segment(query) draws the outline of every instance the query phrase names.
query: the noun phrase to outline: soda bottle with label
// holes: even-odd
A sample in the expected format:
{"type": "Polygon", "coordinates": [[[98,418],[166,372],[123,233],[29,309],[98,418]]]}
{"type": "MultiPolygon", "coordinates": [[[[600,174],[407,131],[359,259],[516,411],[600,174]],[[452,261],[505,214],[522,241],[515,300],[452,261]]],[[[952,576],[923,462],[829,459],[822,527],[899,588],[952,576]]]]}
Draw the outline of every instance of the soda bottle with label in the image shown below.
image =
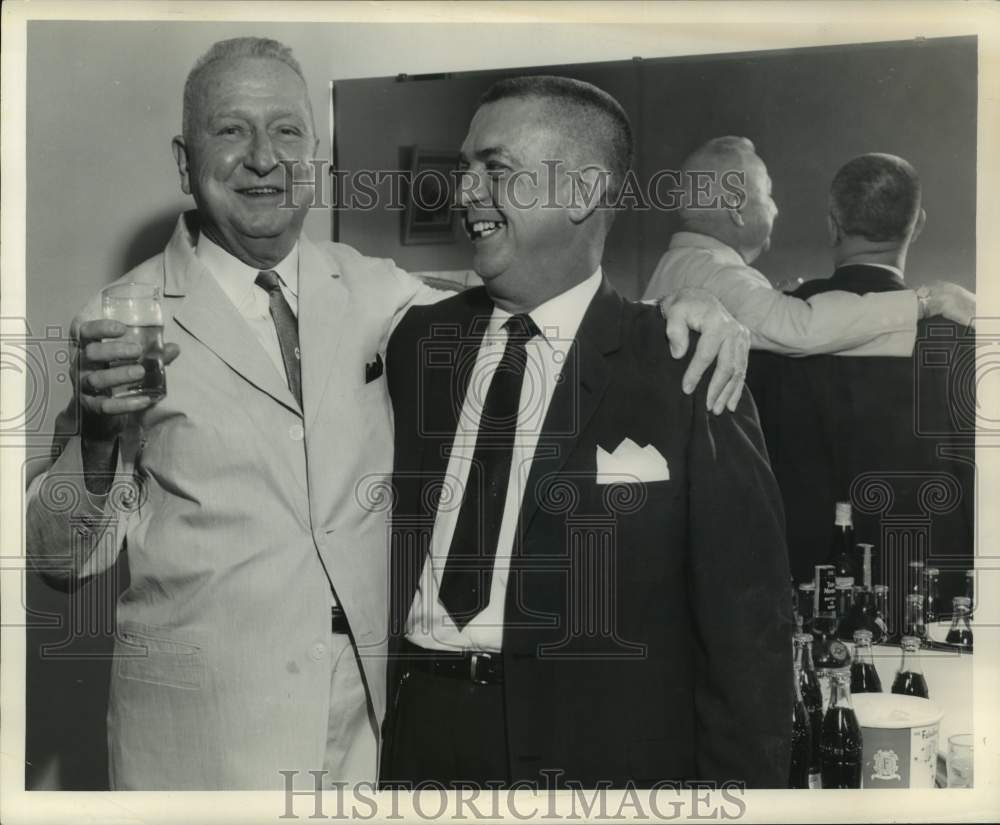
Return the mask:
{"type": "Polygon", "coordinates": [[[812,660],[812,636],[805,632],[793,637],[795,672],[799,690],[810,723],[812,752],[809,765],[815,768],[814,778],[818,783],[819,749],[823,720],[823,700],[821,687],[812,660]]]}
{"type": "Polygon", "coordinates": [[[923,674],[919,656],[920,639],[913,636],[903,636],[900,642],[902,651],[901,663],[895,677],[891,692],[895,694],[908,695],[924,698],[929,698],[927,683],[923,674]]]}
{"type": "Polygon", "coordinates": [[[854,632],[855,652],[851,668],[851,694],[870,692],[882,693],[882,686],[874,662],[872,648],[872,634],[869,630],[861,629],[854,632]]]}
{"type": "Polygon", "coordinates": [[[862,732],[852,704],[849,682],[850,674],[844,670],[832,673],[831,698],[830,706],[824,717],[821,744],[821,779],[823,788],[860,788],[863,761],[862,748],[862,732]]]}
{"type": "Polygon", "coordinates": [[[818,749],[814,751],[812,740],[812,729],[808,711],[804,703],[800,687],[801,677],[801,665],[795,663],[793,682],[795,694],[793,709],[792,751],[790,775],[788,788],[796,789],[817,788],[821,787],[819,764],[817,759],[818,749]]]}

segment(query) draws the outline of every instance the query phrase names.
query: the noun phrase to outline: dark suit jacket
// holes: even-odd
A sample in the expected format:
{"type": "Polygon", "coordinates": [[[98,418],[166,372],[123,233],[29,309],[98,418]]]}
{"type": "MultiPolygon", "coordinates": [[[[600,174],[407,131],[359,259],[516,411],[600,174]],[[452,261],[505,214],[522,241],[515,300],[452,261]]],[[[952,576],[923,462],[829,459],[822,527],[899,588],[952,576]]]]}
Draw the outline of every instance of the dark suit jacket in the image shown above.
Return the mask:
{"type": "MultiPolygon", "coordinates": [[[[544,423],[519,517],[518,536],[506,597],[503,654],[511,779],[539,782],[541,770],[555,769],[586,786],[695,779],[744,781],[752,786],[783,787],[788,775],[791,708],[791,613],[779,493],[766,458],[752,399],[745,393],[738,412],[717,417],[705,410],[705,383],[690,397],[679,389],[686,362],[670,357],[657,308],[626,302],[605,282],[584,316],[544,423]],[[642,446],[652,443],[668,463],[670,480],[607,487],[596,484],[596,449],[615,450],[626,436],[642,446]]],[[[410,309],[390,340],[387,369],[395,415],[395,500],[390,631],[400,638],[434,525],[435,490],[445,471],[466,384],[492,305],[483,289],[474,289],[435,305],[410,309]]],[[[398,670],[390,663],[390,691],[397,691],[398,670]]],[[[392,747],[390,712],[386,748],[392,747]]]]}
{"type": "MultiPolygon", "coordinates": [[[[975,337],[943,317],[920,321],[913,358],[822,356],[791,358],[759,352],[752,353],[749,382],[757,401],[773,467],[784,497],[792,571],[797,580],[813,577],[813,566],[828,559],[835,501],[849,500],[853,502],[856,540],[874,543],[891,569],[881,576],[897,592],[906,558],[919,556],[942,569],[942,601],[963,587],[961,570],[971,565],[973,533],[973,447],[974,373],[975,337]]],[[[808,281],[792,294],[803,299],[824,291],[841,290],[858,294],[906,289],[902,280],[884,268],[853,264],[839,268],[831,278],[808,281]]]]}

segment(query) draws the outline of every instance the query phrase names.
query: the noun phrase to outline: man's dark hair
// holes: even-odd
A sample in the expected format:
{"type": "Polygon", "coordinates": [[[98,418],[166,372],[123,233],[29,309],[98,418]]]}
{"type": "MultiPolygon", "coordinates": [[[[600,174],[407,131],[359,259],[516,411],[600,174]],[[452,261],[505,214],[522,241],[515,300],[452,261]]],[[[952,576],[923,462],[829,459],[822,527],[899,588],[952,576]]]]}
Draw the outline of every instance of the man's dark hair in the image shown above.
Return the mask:
{"type": "Polygon", "coordinates": [[[872,242],[903,240],[911,230],[918,216],[921,200],[921,185],[916,171],[906,160],[890,154],[870,153],[852,159],[838,170],[831,185],[830,196],[831,213],[843,235],[861,236],[872,242]]]}
{"type": "Polygon", "coordinates": [[[631,124],[623,108],[614,97],[592,84],[570,78],[555,76],[526,76],[503,79],[493,84],[480,98],[480,106],[510,98],[544,99],[551,108],[552,122],[558,122],[567,137],[579,143],[589,143],[612,174],[606,199],[613,204],[616,200],[632,161],[633,141],[631,124]]]}

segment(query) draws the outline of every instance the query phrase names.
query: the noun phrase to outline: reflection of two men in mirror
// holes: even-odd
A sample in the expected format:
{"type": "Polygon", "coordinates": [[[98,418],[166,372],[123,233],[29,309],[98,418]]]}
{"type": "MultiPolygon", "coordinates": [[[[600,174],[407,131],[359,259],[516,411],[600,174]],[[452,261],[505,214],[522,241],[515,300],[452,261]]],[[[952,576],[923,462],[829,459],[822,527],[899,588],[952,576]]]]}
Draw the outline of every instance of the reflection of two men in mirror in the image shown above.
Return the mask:
{"type": "MultiPolygon", "coordinates": [[[[908,249],[923,223],[917,176],[903,159],[868,155],[837,173],[829,208],[835,276],[807,295],[782,295],[751,264],[768,245],[776,210],[764,164],[747,138],[713,138],[692,154],[684,169],[745,173],[744,197],[681,213],[682,225],[648,284],[649,304],[625,300],[603,272],[605,242],[619,211],[610,207],[633,161],[633,125],[617,99],[590,83],[554,76],[507,78],[483,92],[462,144],[461,212],[480,286],[457,293],[437,291],[392,264],[339,243],[310,241],[301,231],[308,204],[284,209],[286,163],[311,159],[318,145],[305,80],[290,50],[273,40],[242,38],[214,44],[187,76],[182,130],[172,143],[182,189],[195,199],[163,251],[121,278],[162,289],[167,393],[162,399],[115,395],[114,388],[135,380],[134,347],[94,299],[73,321],[78,353],[73,402],[60,419],[54,462],[28,489],[28,550],[50,581],[84,581],[127,552],[131,581],[120,599],[107,722],[111,788],[220,789],[334,786],[339,782],[544,784],[547,771],[588,786],[701,781],[781,788],[788,782],[792,700],[790,572],[781,470],[750,393],[743,390],[748,349],[797,356],[837,353],[837,364],[909,363],[919,322],[938,315],[968,325],[975,297],[953,283],[908,290],[901,279],[908,249]],[[581,175],[596,198],[578,198],[581,175]]],[[[854,473],[828,462],[817,473],[854,473]]]]}

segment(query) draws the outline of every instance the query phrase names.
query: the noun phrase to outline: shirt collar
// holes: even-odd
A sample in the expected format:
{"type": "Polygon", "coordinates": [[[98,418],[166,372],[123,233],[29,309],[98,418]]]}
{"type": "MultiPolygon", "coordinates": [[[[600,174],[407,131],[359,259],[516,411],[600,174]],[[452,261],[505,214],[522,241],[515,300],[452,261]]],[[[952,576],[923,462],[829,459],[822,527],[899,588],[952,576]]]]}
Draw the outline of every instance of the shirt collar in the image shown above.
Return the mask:
{"type": "MultiPolygon", "coordinates": [[[[567,290],[551,298],[528,313],[542,334],[541,338],[553,348],[566,349],[574,339],[587,309],[600,287],[603,276],[602,270],[599,266],[591,276],[567,290]]],[[[490,324],[490,332],[497,333],[511,314],[495,305],[490,324]]]]}
{"type": "Polygon", "coordinates": [[[902,270],[894,266],[886,264],[869,262],[864,262],[859,265],[871,267],[876,267],[888,270],[901,280],[905,279],[904,278],[902,270]]]}
{"type": "Polygon", "coordinates": [[[738,265],[745,266],[745,261],[737,251],[723,242],[711,236],[700,233],[685,231],[680,231],[673,235],[669,244],[669,249],[682,248],[700,248],[714,251],[720,256],[738,265]]]}
{"type": "MultiPolygon", "coordinates": [[[[198,237],[195,253],[202,264],[211,272],[232,302],[237,306],[241,304],[254,287],[255,280],[260,270],[246,264],[219,246],[203,232],[198,237]]],[[[271,269],[277,273],[285,288],[295,296],[298,297],[298,275],[299,245],[297,241],[286,257],[271,269]]]]}

